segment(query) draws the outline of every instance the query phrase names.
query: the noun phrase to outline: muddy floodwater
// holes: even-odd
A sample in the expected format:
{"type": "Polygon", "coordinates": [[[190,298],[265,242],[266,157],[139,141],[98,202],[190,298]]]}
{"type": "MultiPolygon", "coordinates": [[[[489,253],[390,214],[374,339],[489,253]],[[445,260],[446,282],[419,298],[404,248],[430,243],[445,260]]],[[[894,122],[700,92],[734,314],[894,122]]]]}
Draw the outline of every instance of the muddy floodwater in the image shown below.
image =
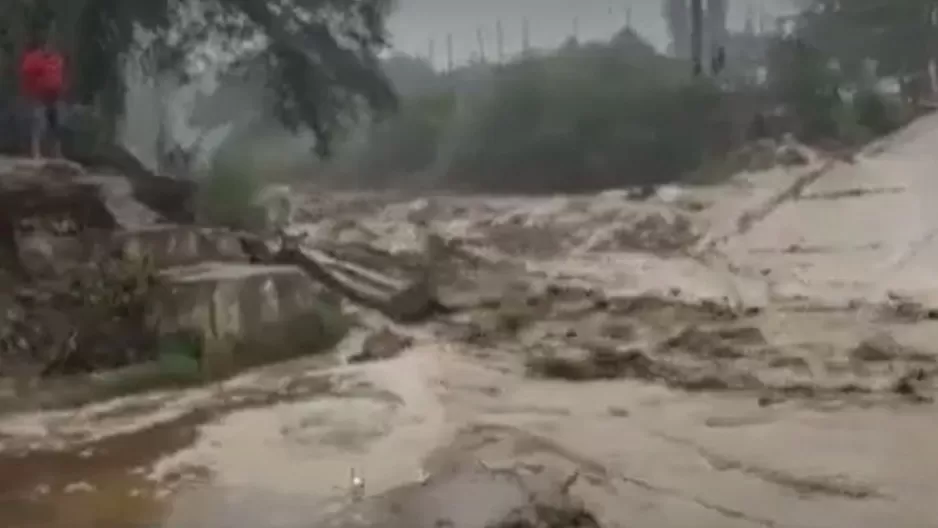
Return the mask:
{"type": "Polygon", "coordinates": [[[333,354],[348,358],[376,331],[404,336],[405,350],[376,361],[331,364],[312,357],[255,369],[223,382],[196,388],[141,394],[67,410],[0,415],[0,526],[46,528],[375,526],[484,528],[530,490],[512,483],[512,474],[545,484],[578,475],[568,491],[604,526],[639,528],[827,527],[938,526],[938,418],[934,405],[934,377],[938,370],[936,283],[938,217],[921,203],[936,190],[929,173],[938,137],[938,120],[927,118],[854,164],[817,160],[807,166],[747,174],[714,188],[664,189],[648,200],[631,199],[625,191],[573,197],[415,197],[314,193],[297,206],[294,229],[308,232],[310,244],[336,249],[370,247],[373,254],[407,256],[429,227],[446,242],[444,295],[460,309],[416,325],[394,325],[374,312],[349,306],[359,323],[333,354]]]}

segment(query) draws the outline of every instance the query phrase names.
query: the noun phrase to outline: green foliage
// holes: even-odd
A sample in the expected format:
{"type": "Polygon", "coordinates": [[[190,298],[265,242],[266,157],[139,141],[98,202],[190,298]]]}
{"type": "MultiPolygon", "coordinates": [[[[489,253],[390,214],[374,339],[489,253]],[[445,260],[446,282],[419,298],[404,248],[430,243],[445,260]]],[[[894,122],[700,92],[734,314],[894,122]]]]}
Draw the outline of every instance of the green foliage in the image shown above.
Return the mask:
{"type": "Polygon", "coordinates": [[[245,159],[234,155],[216,157],[207,173],[200,177],[198,193],[196,197],[196,210],[199,221],[207,224],[228,227],[234,229],[252,229],[265,225],[265,211],[256,203],[261,187],[261,183],[251,163],[245,159]]]}
{"type": "Polygon", "coordinates": [[[855,79],[862,75],[862,63],[865,58],[875,59],[879,64],[879,74],[884,75],[923,71],[931,54],[934,29],[931,25],[930,13],[936,8],[931,0],[906,0],[898,1],[868,0],[810,0],[809,6],[800,17],[798,34],[800,38],[827,56],[838,60],[847,76],[855,79]]]}
{"type": "Polygon", "coordinates": [[[473,179],[485,188],[570,190],[611,185],[673,180],[700,161],[707,147],[707,126],[717,102],[716,92],[708,84],[693,85],[685,81],[683,64],[652,56],[629,56],[607,47],[594,46],[575,48],[554,56],[507,66],[496,79],[492,96],[473,124],[467,141],[455,154],[450,170],[457,174],[476,175],[473,179]]]}
{"type": "MultiPolygon", "coordinates": [[[[316,353],[331,350],[345,338],[351,330],[356,322],[355,317],[342,311],[341,300],[332,300],[326,303],[322,300],[315,300],[312,306],[312,310],[315,315],[319,325],[319,335],[313,340],[317,346],[315,350],[307,350],[307,353],[316,353]]],[[[306,324],[307,333],[310,325],[306,324]]]]}
{"type": "Polygon", "coordinates": [[[870,90],[859,91],[855,96],[853,104],[856,114],[858,124],[868,129],[875,135],[884,135],[893,132],[897,127],[897,118],[890,108],[884,97],[870,90]]]}
{"type": "Polygon", "coordinates": [[[395,185],[395,180],[404,175],[418,172],[431,166],[436,158],[439,141],[451,119],[455,109],[455,99],[452,94],[445,93],[440,95],[429,95],[405,101],[401,112],[390,119],[376,124],[369,130],[366,139],[368,148],[359,154],[356,169],[360,172],[377,175],[372,181],[373,186],[395,185]]]}
{"type": "Polygon", "coordinates": [[[928,59],[924,37],[920,33],[929,12],[926,3],[916,0],[889,3],[876,0],[858,0],[850,2],[834,2],[827,0],[810,0],[812,9],[803,12],[795,34],[775,40],[770,47],[768,55],[769,85],[776,99],[790,110],[798,123],[800,138],[808,142],[825,139],[834,139],[847,144],[862,144],[874,138],[895,131],[905,120],[899,99],[890,104],[877,89],[877,81],[884,75],[897,75],[924,70],[928,59]],[[845,94],[853,94],[848,101],[843,100],[845,94]]]}
{"type": "Polygon", "coordinates": [[[441,78],[426,59],[414,57],[405,54],[397,53],[383,61],[382,68],[397,92],[404,96],[415,96],[424,95],[437,91],[442,83],[441,78]]]}
{"type": "Polygon", "coordinates": [[[365,148],[353,153],[363,160],[357,167],[359,178],[371,185],[385,186],[397,182],[402,175],[431,171],[440,185],[504,191],[569,191],[612,186],[672,181],[692,170],[715,149],[725,120],[721,118],[723,97],[717,88],[705,81],[692,83],[686,62],[662,57],[630,30],[619,32],[608,44],[572,44],[544,57],[532,57],[486,70],[491,80],[483,83],[466,82],[457,88],[405,100],[398,115],[368,131],[365,148]]]}
{"type": "Polygon", "coordinates": [[[823,139],[833,139],[842,144],[849,145],[863,145],[875,138],[875,135],[871,129],[861,124],[857,110],[855,106],[847,104],[834,106],[831,111],[834,132],[824,137],[823,139]]]}
{"type": "Polygon", "coordinates": [[[768,82],[776,100],[789,107],[801,125],[800,136],[809,141],[837,136],[836,110],[840,104],[838,79],[836,74],[829,66],[827,58],[817,48],[807,45],[797,38],[784,38],[776,41],[769,51],[768,58],[769,77],[768,82]]]}
{"type": "Polygon", "coordinates": [[[8,102],[15,95],[16,63],[30,37],[30,28],[52,24],[53,39],[68,56],[71,97],[94,108],[108,120],[112,137],[123,110],[125,85],[124,62],[144,60],[150,71],[167,71],[185,76],[187,61],[208,43],[224,45],[237,58],[227,72],[235,76],[246,72],[250,64],[263,71],[270,110],[292,129],[304,128],[313,134],[319,152],[327,153],[333,136],[341,129],[347,117],[366,107],[379,113],[395,107],[396,98],[378,63],[377,54],[387,47],[385,25],[393,0],[286,0],[282,2],[259,2],[255,0],[216,0],[193,3],[180,0],[150,0],[146,2],[128,2],[116,0],[32,0],[28,2],[0,2],[0,102],[8,102]],[[267,42],[250,49],[243,45],[248,42],[267,42]],[[151,38],[145,41],[137,39],[141,31],[151,38]],[[200,16],[190,16],[194,5],[200,16]]]}
{"type": "Polygon", "coordinates": [[[168,381],[190,382],[199,380],[201,376],[201,367],[200,360],[202,352],[200,348],[200,340],[194,335],[180,334],[165,337],[160,344],[157,359],[161,375],[168,381]]]}

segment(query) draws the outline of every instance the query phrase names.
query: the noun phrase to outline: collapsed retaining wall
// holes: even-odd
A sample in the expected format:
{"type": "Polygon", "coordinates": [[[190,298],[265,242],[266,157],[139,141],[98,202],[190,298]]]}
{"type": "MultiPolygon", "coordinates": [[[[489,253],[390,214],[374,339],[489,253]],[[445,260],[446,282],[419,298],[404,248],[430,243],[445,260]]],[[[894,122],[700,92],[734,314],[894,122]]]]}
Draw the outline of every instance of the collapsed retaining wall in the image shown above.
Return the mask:
{"type": "MultiPolygon", "coordinates": [[[[252,263],[237,234],[224,230],[166,223],[168,218],[128,191],[128,177],[111,174],[86,174],[81,167],[67,163],[41,163],[0,158],[0,309],[0,317],[6,317],[0,333],[0,375],[16,379],[16,393],[41,384],[39,379],[158,361],[165,354],[184,354],[198,365],[199,377],[225,377],[241,367],[330,348],[345,330],[338,298],[295,266],[252,263]]],[[[171,184],[160,187],[151,180],[151,203],[180,190],[171,184]]]]}

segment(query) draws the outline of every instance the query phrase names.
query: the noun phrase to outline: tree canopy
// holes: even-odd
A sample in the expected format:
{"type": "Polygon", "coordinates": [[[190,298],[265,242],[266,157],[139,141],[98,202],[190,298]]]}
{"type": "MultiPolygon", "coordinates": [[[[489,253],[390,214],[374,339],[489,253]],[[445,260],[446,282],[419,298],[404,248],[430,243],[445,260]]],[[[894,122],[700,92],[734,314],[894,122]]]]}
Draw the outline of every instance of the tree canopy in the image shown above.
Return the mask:
{"type": "Polygon", "coordinates": [[[837,60],[846,76],[855,78],[863,74],[863,59],[875,59],[879,75],[893,75],[925,71],[929,59],[933,56],[938,18],[938,4],[932,0],[852,0],[848,1],[828,0],[810,0],[797,20],[797,36],[826,55],[837,60]]]}
{"type": "Polygon", "coordinates": [[[8,100],[15,94],[15,62],[24,49],[32,30],[49,25],[56,43],[67,52],[71,85],[70,95],[76,102],[91,105],[114,126],[123,111],[126,62],[140,57],[143,49],[151,72],[186,73],[206,50],[212,50],[215,61],[227,55],[226,68],[235,75],[249,64],[262,66],[270,109],[291,129],[305,128],[314,134],[319,152],[326,153],[334,135],[350,114],[366,108],[379,113],[394,108],[397,97],[379,66],[378,55],[388,45],[385,24],[394,0],[145,0],[0,0],[0,100],[8,100]]]}

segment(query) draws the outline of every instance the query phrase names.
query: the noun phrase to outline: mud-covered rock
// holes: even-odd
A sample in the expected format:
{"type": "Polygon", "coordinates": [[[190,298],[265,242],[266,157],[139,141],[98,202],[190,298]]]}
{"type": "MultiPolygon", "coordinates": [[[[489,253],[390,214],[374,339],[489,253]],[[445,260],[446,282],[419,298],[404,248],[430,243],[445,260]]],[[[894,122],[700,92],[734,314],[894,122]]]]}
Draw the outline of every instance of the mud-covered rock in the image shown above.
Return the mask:
{"type": "Polygon", "coordinates": [[[413,338],[399,334],[387,328],[382,328],[366,338],[362,345],[362,348],[360,352],[348,358],[349,363],[359,363],[386,359],[390,359],[397,356],[404,350],[413,344],[413,338]]]}
{"type": "Polygon", "coordinates": [[[765,340],[761,333],[756,328],[728,328],[709,331],[695,326],[689,326],[664,342],[659,348],[660,353],[670,353],[681,352],[704,359],[737,359],[745,357],[747,351],[745,345],[750,344],[765,345],[765,340]]]}
{"type": "Polygon", "coordinates": [[[485,528],[599,528],[600,526],[594,515],[583,506],[578,504],[549,503],[535,502],[525,507],[515,510],[504,519],[489,525],[485,528]]]}
{"type": "Polygon", "coordinates": [[[614,379],[627,377],[650,380],[662,379],[667,375],[648,354],[638,349],[632,349],[621,351],[606,347],[600,348],[567,349],[559,352],[532,355],[526,362],[529,375],[552,379],[562,379],[570,381],[585,381],[605,379],[614,379]]]}
{"type": "Polygon", "coordinates": [[[788,167],[797,166],[803,166],[808,164],[810,160],[808,158],[803,152],[793,145],[783,145],[776,151],[776,159],[778,164],[788,167]]]}
{"type": "Polygon", "coordinates": [[[934,354],[899,343],[892,335],[885,333],[879,333],[869,338],[864,339],[848,352],[849,357],[851,361],[863,363],[877,363],[895,361],[901,361],[926,365],[938,364],[938,357],[934,354]]]}
{"type": "Polygon", "coordinates": [[[658,211],[643,215],[638,215],[634,218],[628,218],[610,225],[597,227],[582,248],[591,251],[646,251],[658,254],[664,254],[677,252],[693,245],[701,237],[690,219],[682,214],[665,214],[658,211]]]}
{"type": "Polygon", "coordinates": [[[600,528],[597,519],[569,490],[574,478],[558,482],[546,481],[552,478],[543,474],[531,475],[510,469],[493,470],[477,465],[466,464],[435,475],[430,475],[425,481],[400,487],[358,502],[314,525],[318,528],[476,528],[600,528]]]}

